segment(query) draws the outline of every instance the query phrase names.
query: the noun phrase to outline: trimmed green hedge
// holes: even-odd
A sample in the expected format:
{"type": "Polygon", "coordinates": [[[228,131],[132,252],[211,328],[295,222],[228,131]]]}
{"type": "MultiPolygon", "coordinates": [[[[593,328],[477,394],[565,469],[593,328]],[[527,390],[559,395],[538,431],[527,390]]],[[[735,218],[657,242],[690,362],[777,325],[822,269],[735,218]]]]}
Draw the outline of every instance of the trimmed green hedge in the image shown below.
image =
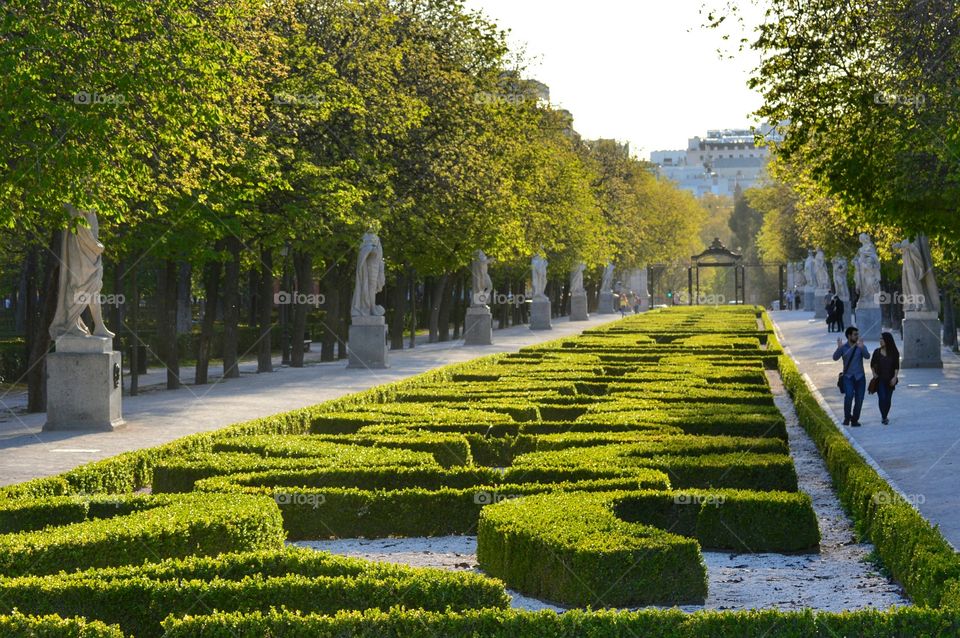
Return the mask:
{"type": "Polygon", "coordinates": [[[898,608],[887,611],[866,610],[842,613],[782,612],[774,610],[756,611],[712,611],[687,614],[678,610],[600,611],[573,610],[560,614],[549,611],[485,610],[440,613],[396,609],[388,611],[342,612],[333,616],[301,615],[283,611],[246,614],[224,614],[202,615],[166,621],[167,638],[264,638],[268,636],[287,638],[375,638],[388,637],[445,638],[459,637],[482,638],[861,638],[936,638],[960,635],[960,612],[914,608],[898,608]]]}
{"type": "Polygon", "coordinates": [[[440,611],[507,607],[509,600],[501,582],[477,574],[413,568],[337,558],[310,550],[289,549],[284,551],[226,555],[213,559],[199,560],[195,558],[145,565],[138,569],[105,569],[66,574],[0,579],[0,612],[15,609],[35,614],[77,615],[117,625],[138,638],[160,638],[163,634],[160,622],[169,615],[180,616],[199,611],[265,611],[275,606],[310,613],[332,614],[344,609],[387,609],[398,606],[440,611]]]}
{"type": "Polygon", "coordinates": [[[282,547],[285,535],[279,510],[271,500],[263,497],[238,495],[197,494],[156,501],[156,506],[127,514],[23,532],[0,535],[0,575],[46,574],[64,570],[137,563],[171,557],[282,547]]]}
{"type": "Polygon", "coordinates": [[[5,638],[127,638],[118,627],[109,626],[97,621],[88,621],[83,618],[62,618],[56,615],[51,615],[38,617],[26,615],[15,611],[8,615],[0,615],[0,634],[5,638]]]}
{"type": "Polygon", "coordinates": [[[523,593],[571,605],[624,606],[702,602],[706,595],[706,575],[698,547],[743,552],[793,552],[817,550],[820,539],[816,516],[806,494],[723,491],[707,492],[642,492],[600,493],[552,493],[506,502],[482,510],[478,534],[478,559],[482,568],[523,593]],[[679,542],[678,537],[695,538],[698,543],[679,542]]]}

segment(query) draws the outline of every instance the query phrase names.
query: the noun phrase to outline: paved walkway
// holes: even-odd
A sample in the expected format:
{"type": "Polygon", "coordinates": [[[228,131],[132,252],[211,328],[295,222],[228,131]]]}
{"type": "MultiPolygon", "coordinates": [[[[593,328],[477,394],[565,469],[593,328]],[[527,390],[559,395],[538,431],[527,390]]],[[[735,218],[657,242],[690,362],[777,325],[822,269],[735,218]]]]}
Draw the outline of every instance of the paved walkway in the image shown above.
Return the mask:
{"type": "Polygon", "coordinates": [[[411,350],[391,351],[389,370],[346,369],[346,362],[310,363],[302,368],[279,368],[273,373],[257,374],[247,365],[242,366],[240,379],[216,380],[205,386],[186,386],[176,391],[154,390],[134,397],[124,396],[123,411],[127,426],[115,432],[42,432],[45,414],[24,414],[17,408],[22,398],[0,397],[0,486],[59,473],[88,462],[105,458],[124,452],[158,445],[192,433],[210,431],[235,423],[312,405],[383,384],[407,378],[444,365],[461,362],[493,353],[516,351],[522,347],[570,335],[618,319],[618,315],[594,315],[586,322],[569,322],[566,318],[554,320],[553,331],[532,331],[525,325],[495,331],[493,346],[466,346],[460,341],[420,345],[411,350]]]}
{"type": "MultiPolygon", "coordinates": [[[[899,386],[894,394],[889,426],[881,425],[876,395],[865,397],[861,428],[839,426],[861,451],[919,510],[931,522],[938,525],[955,548],[960,548],[960,382],[960,359],[948,349],[942,351],[944,369],[910,369],[901,371],[899,386]]],[[[838,334],[827,333],[823,320],[813,320],[810,311],[779,311],[769,313],[780,334],[781,342],[819,392],[837,422],[843,419],[843,397],[836,388],[836,379],[841,369],[839,363],[832,360],[838,334]]],[[[867,342],[870,352],[880,344],[867,342]]],[[[899,334],[894,332],[899,347],[903,348],[899,334]]]]}

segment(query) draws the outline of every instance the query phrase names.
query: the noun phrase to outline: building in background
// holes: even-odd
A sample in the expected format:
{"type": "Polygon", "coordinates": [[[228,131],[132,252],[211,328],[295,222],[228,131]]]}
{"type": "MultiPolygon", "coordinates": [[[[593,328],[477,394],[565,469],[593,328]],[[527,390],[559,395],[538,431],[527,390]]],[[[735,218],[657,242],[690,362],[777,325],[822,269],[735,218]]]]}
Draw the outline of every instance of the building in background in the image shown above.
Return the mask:
{"type": "Polygon", "coordinates": [[[775,142],[782,139],[772,125],[762,125],[759,130],[741,129],[708,130],[705,137],[696,136],[689,139],[686,150],[664,150],[651,152],[650,161],[656,165],[659,176],[675,181],[682,189],[687,190],[699,197],[708,193],[733,196],[738,187],[744,190],[755,185],[765,168],[769,157],[769,147],[756,145],[756,139],[758,135],[769,141],[775,142]]]}

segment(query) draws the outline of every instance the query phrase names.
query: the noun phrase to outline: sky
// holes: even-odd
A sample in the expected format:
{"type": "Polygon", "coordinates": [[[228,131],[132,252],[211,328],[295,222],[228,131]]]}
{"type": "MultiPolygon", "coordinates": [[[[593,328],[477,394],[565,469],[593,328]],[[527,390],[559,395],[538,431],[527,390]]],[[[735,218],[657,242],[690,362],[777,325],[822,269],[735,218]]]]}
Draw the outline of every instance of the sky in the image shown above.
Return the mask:
{"type": "MultiPolygon", "coordinates": [[[[512,48],[524,48],[531,65],[527,75],[550,86],[552,103],[573,113],[575,129],[588,140],[601,137],[629,141],[633,155],[647,160],[651,150],[685,149],[688,138],[706,133],[707,129],[738,128],[757,123],[749,114],[761,105],[761,97],[745,85],[758,58],[751,52],[722,60],[716,49],[725,45],[718,31],[702,28],[703,18],[698,11],[705,0],[464,0],[468,8],[480,10],[509,32],[512,48]]],[[[743,1],[740,8],[755,13],[748,0],[743,1]]]]}

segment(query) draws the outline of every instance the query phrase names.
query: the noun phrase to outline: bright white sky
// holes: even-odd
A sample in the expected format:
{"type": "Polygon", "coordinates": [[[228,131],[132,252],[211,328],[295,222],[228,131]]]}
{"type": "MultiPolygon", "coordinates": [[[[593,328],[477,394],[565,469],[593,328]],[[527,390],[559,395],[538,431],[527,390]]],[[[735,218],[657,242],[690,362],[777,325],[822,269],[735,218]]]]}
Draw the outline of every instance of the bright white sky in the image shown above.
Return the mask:
{"type": "MultiPolygon", "coordinates": [[[[718,31],[702,28],[703,19],[699,12],[703,0],[464,0],[468,8],[479,9],[511,33],[510,42],[514,48],[525,46],[531,67],[528,75],[550,86],[552,103],[573,113],[575,129],[588,139],[603,137],[629,141],[633,155],[647,159],[651,150],[684,149],[690,136],[704,135],[707,129],[736,128],[756,123],[749,114],[761,105],[761,98],[745,84],[758,58],[751,51],[732,59],[719,59],[717,48],[725,45],[718,31]]],[[[744,0],[740,9],[757,15],[749,0],[744,0]]]]}

